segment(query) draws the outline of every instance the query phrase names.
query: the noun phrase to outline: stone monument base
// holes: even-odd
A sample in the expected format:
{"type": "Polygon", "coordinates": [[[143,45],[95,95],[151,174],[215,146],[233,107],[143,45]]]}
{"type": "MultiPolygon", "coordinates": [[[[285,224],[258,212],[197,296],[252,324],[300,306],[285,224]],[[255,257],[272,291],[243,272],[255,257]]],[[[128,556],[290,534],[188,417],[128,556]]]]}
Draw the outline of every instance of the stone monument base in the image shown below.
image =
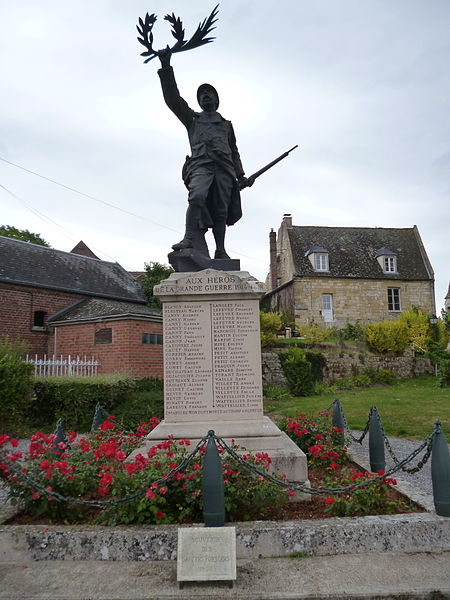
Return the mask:
{"type": "Polygon", "coordinates": [[[174,251],[168,254],[168,258],[169,262],[176,272],[180,272],[184,273],[189,272],[197,272],[206,269],[213,269],[219,271],[240,271],[240,259],[212,259],[192,247],[185,249],[174,251]]]}
{"type": "MultiPolygon", "coordinates": [[[[272,462],[268,471],[279,474],[284,474],[289,482],[296,483],[309,487],[306,456],[300,448],[265,415],[262,419],[248,420],[240,422],[232,421],[170,422],[164,420],[148,435],[143,445],[132,453],[128,460],[133,459],[135,455],[140,453],[146,455],[150,447],[167,440],[169,436],[175,440],[182,439],[190,439],[193,446],[212,429],[218,437],[224,438],[226,443],[231,444],[232,440],[242,449],[239,453],[252,452],[267,452],[271,458],[272,462]]],[[[308,501],[312,499],[310,495],[297,492],[293,498],[296,501],[308,501]]]]}

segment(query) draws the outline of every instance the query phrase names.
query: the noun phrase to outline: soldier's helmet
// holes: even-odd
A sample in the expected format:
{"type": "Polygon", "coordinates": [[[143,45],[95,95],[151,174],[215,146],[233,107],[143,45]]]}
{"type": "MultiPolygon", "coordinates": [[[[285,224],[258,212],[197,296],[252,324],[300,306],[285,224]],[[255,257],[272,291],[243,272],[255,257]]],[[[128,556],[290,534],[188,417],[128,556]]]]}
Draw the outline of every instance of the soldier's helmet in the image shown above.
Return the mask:
{"type": "Polygon", "coordinates": [[[200,104],[200,96],[202,92],[207,90],[208,91],[213,93],[216,99],[216,109],[218,108],[219,104],[219,96],[217,91],[212,85],[207,83],[202,83],[199,87],[197,91],[197,99],[200,104]]]}

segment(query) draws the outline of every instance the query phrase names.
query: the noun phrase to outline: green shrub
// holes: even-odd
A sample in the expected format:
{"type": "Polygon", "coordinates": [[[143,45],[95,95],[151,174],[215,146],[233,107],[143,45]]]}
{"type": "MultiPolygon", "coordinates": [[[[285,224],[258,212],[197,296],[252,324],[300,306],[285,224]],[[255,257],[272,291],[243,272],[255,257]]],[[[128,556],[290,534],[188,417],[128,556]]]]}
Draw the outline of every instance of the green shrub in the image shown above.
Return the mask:
{"type": "Polygon", "coordinates": [[[350,378],[340,379],[336,380],[332,385],[332,389],[337,390],[345,390],[357,388],[362,387],[368,387],[372,384],[372,380],[370,376],[366,375],[356,375],[350,378]]]}
{"type": "Polygon", "coordinates": [[[375,382],[390,385],[394,384],[397,380],[397,377],[393,371],[388,369],[380,369],[376,374],[375,378],[375,382]]]}
{"type": "Polygon", "coordinates": [[[332,336],[340,342],[349,341],[363,341],[365,338],[364,330],[362,326],[357,322],[355,323],[348,323],[342,328],[332,327],[332,336]]]}
{"type": "Polygon", "coordinates": [[[299,336],[304,337],[306,341],[310,343],[317,344],[321,343],[330,339],[332,334],[332,330],[317,324],[312,323],[308,325],[306,324],[299,326],[298,330],[299,332],[299,336]]]}
{"type": "Polygon", "coordinates": [[[164,384],[162,380],[156,377],[149,377],[135,381],[135,389],[131,389],[126,395],[124,399],[118,406],[114,408],[114,414],[125,429],[134,429],[140,422],[147,421],[152,416],[162,419],[164,415],[164,384]]]}
{"type": "Polygon", "coordinates": [[[277,337],[277,333],[282,326],[282,321],[280,316],[278,313],[264,312],[260,311],[261,344],[262,347],[265,348],[273,345],[277,337]]]}
{"type": "Polygon", "coordinates": [[[429,316],[417,307],[402,312],[399,317],[398,321],[403,323],[407,326],[408,332],[409,342],[415,344],[421,348],[425,349],[425,341],[430,335],[430,329],[429,316]]]}
{"type": "Polygon", "coordinates": [[[68,428],[78,431],[89,431],[90,429],[96,404],[100,403],[106,411],[112,412],[123,403],[131,392],[136,390],[137,384],[130,376],[122,375],[107,375],[92,377],[77,377],[71,376],[38,378],[35,382],[34,387],[36,398],[31,411],[31,422],[36,427],[40,427],[54,423],[60,418],[64,419],[68,428]]]}
{"type": "Polygon", "coordinates": [[[288,381],[289,389],[294,396],[307,396],[314,393],[314,381],[311,364],[306,357],[306,352],[301,348],[290,348],[288,352],[280,355],[283,371],[288,381]]]}
{"type": "Polygon", "coordinates": [[[392,352],[397,353],[402,353],[408,345],[409,339],[408,327],[404,322],[398,321],[385,321],[387,322],[375,323],[367,325],[365,329],[366,341],[370,349],[380,353],[392,352]]]}
{"type": "Polygon", "coordinates": [[[281,401],[285,400],[289,398],[289,394],[287,390],[283,387],[275,385],[264,385],[263,388],[263,395],[265,399],[275,401],[281,401]]]}
{"type": "Polygon", "coordinates": [[[323,381],[323,371],[326,365],[326,359],[324,355],[320,352],[316,352],[306,351],[306,357],[307,361],[311,363],[311,369],[313,380],[314,382],[318,382],[323,381]]]}
{"type": "Polygon", "coordinates": [[[5,432],[9,430],[17,432],[26,416],[32,401],[33,369],[33,365],[24,361],[23,358],[25,348],[22,343],[13,341],[5,338],[0,344],[0,432],[5,432]]]}

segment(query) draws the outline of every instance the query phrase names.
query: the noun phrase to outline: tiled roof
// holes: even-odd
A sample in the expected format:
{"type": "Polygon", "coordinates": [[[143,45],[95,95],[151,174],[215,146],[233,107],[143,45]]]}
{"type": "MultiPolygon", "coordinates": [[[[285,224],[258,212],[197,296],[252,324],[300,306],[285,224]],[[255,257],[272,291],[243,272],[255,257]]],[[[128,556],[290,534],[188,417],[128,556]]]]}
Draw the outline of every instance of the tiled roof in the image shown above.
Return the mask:
{"type": "Polygon", "coordinates": [[[76,254],[88,257],[94,258],[99,260],[99,257],[95,255],[89,247],[81,240],[80,241],[70,252],[76,254]]]}
{"type": "Polygon", "coordinates": [[[108,262],[9,238],[0,236],[0,282],[52,289],[83,295],[110,298],[141,303],[145,303],[145,298],[140,286],[130,274],[117,263],[108,262]]]}
{"type": "Polygon", "coordinates": [[[315,226],[293,226],[287,228],[295,267],[295,276],[306,276],[354,278],[372,278],[379,279],[385,277],[402,280],[433,280],[433,274],[416,228],[395,229],[390,228],[319,227],[315,226]],[[321,247],[326,248],[329,258],[329,272],[315,272],[310,260],[305,256],[312,247],[321,247]],[[380,249],[388,250],[397,256],[397,273],[391,273],[384,275],[376,258],[379,253],[380,249]]]}
{"type": "Polygon", "coordinates": [[[92,321],[110,319],[108,320],[127,319],[131,318],[157,321],[162,321],[162,310],[148,307],[149,306],[128,302],[97,298],[90,298],[81,300],[49,317],[48,322],[53,324],[63,322],[67,323],[92,321]]]}

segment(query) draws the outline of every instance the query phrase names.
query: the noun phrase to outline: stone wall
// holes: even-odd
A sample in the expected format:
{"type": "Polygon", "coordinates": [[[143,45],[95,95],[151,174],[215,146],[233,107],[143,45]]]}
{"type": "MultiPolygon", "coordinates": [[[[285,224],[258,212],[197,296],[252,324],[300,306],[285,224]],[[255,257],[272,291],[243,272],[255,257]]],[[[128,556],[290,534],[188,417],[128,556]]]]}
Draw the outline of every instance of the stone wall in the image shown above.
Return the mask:
{"type": "MultiPolygon", "coordinates": [[[[412,377],[422,374],[434,374],[434,368],[429,359],[408,355],[397,357],[379,356],[366,353],[347,353],[343,352],[338,354],[323,352],[326,358],[327,363],[324,373],[324,383],[329,384],[338,379],[346,378],[363,373],[364,369],[369,367],[377,370],[388,369],[394,372],[397,377],[402,378],[412,377]]],[[[274,352],[262,353],[262,376],[264,385],[274,385],[287,386],[287,382],[282,370],[278,353],[274,352]]]]}
{"type": "Polygon", "coordinates": [[[408,281],[384,279],[377,280],[349,278],[304,277],[294,279],[295,313],[295,322],[297,327],[314,321],[319,324],[324,324],[322,313],[322,294],[331,294],[333,306],[333,322],[327,324],[342,327],[348,322],[370,323],[397,319],[400,312],[388,311],[388,288],[399,288],[401,312],[418,305],[425,312],[430,313],[434,312],[433,282],[427,281],[408,281]]]}

